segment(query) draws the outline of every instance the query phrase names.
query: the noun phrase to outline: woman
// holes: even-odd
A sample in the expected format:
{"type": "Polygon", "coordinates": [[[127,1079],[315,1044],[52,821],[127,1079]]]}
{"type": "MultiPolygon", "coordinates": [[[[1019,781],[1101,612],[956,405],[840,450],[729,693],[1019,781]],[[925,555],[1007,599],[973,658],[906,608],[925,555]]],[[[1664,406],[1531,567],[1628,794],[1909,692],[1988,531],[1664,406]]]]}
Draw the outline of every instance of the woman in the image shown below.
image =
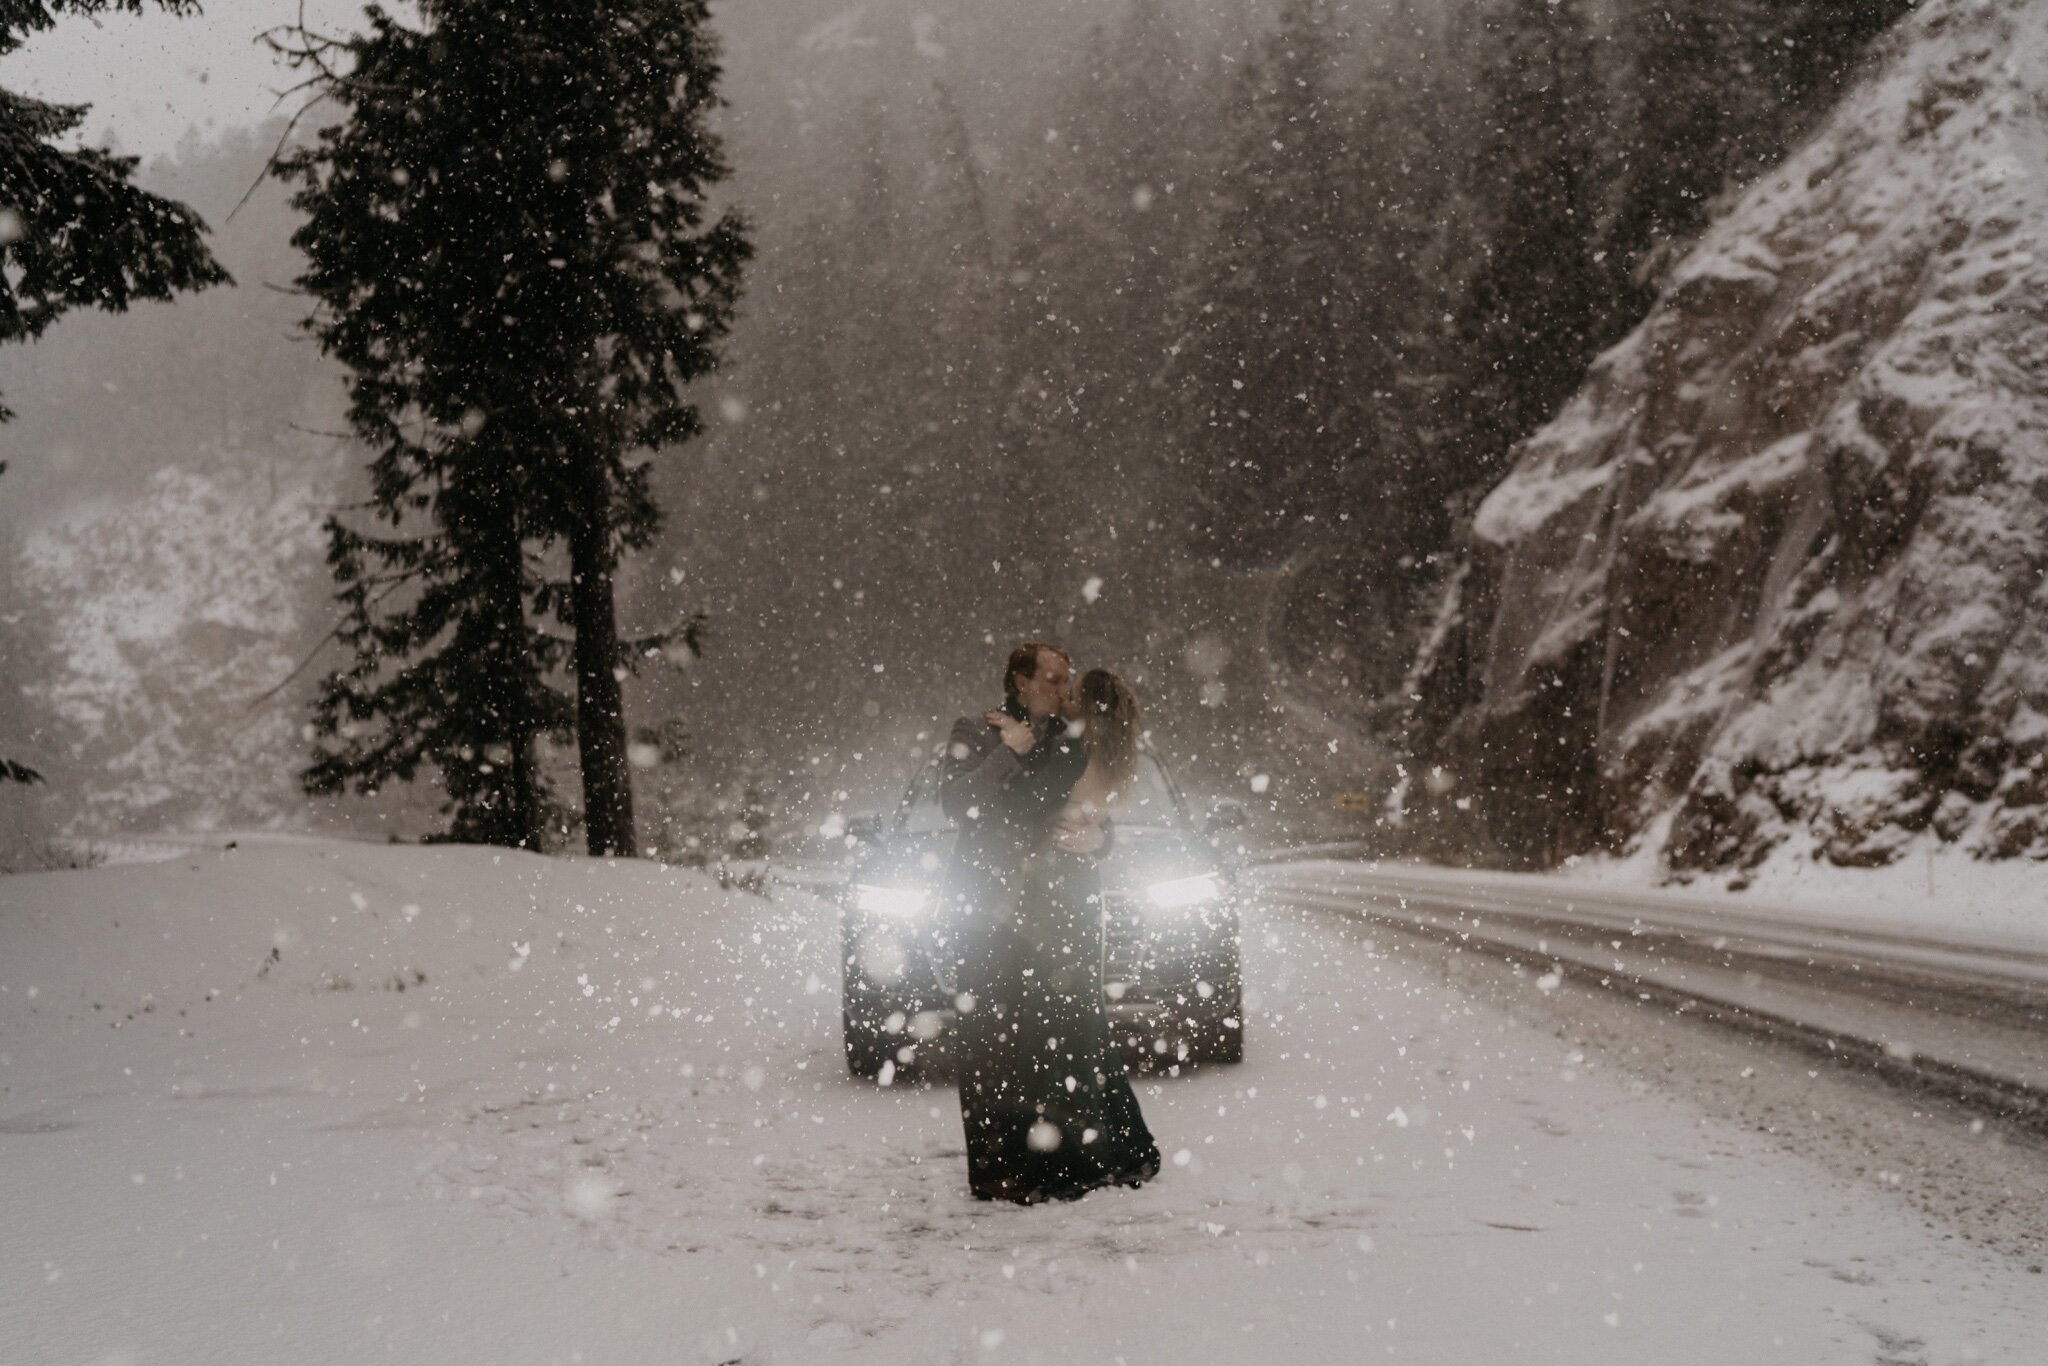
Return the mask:
{"type": "Polygon", "coordinates": [[[1022,859],[1002,929],[987,940],[960,1021],[963,1061],[960,1084],[971,1184],[976,1197],[1025,1203],[1076,1198],[1104,1185],[1136,1186],[1158,1174],[1159,1157],[1111,1038],[1104,1006],[1104,944],[1098,859],[1109,843],[1111,818],[1136,766],[1139,708],[1129,688],[1113,674],[1097,669],[1083,677],[1069,713],[1083,765],[1022,859]]]}

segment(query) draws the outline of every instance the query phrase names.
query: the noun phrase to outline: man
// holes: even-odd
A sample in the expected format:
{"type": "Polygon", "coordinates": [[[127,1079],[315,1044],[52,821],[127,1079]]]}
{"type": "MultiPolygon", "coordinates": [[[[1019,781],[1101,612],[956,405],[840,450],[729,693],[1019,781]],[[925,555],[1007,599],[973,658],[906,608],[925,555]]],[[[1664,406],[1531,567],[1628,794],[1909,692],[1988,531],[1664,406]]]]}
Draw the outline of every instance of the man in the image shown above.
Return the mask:
{"type": "Polygon", "coordinates": [[[949,899],[968,924],[962,948],[971,948],[978,937],[973,922],[1003,921],[1015,873],[1086,762],[1080,746],[1069,738],[1064,718],[1071,668],[1069,657],[1058,646],[1029,640],[1011,650],[1004,674],[1005,706],[954,722],[943,762],[940,791],[941,807],[959,828],[948,883],[949,899]]]}
{"type": "Polygon", "coordinates": [[[966,832],[1000,822],[1005,793],[1027,770],[1026,759],[1064,728],[1063,716],[1068,694],[1072,663],[1063,649],[1045,642],[1026,641],[1013,648],[1004,674],[1005,705],[978,718],[962,717],[954,724],[948,744],[941,784],[941,801],[946,814],[966,832]]]}

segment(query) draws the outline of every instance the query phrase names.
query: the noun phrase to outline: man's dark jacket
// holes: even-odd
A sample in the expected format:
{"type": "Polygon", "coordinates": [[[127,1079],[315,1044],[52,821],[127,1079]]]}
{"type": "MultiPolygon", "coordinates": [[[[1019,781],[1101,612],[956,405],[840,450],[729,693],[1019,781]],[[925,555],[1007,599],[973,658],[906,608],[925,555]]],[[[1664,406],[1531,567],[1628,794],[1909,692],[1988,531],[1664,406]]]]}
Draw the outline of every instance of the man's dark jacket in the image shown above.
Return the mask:
{"type": "MultiPolygon", "coordinates": [[[[1002,742],[999,731],[978,716],[961,718],[954,724],[944,757],[940,791],[942,809],[959,827],[947,882],[949,899],[973,922],[1006,921],[1024,860],[1042,841],[1088,761],[1084,748],[1058,717],[1050,719],[1032,750],[1020,757],[1002,742]]],[[[1019,720],[1028,719],[1020,705],[1012,703],[1004,709],[1019,720]]]]}

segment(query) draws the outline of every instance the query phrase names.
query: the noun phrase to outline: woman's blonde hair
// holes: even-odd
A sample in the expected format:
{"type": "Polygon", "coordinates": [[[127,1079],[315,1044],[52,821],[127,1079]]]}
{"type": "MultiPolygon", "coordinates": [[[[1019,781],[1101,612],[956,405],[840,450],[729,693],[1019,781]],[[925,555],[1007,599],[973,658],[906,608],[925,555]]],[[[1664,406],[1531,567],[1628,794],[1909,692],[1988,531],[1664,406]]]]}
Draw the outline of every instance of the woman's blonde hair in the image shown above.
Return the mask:
{"type": "Polygon", "coordinates": [[[1113,790],[1122,788],[1135,773],[1140,725],[1139,705],[1133,691],[1116,675],[1104,669],[1090,670],[1081,680],[1079,699],[1084,743],[1091,757],[1101,760],[1113,790]]]}

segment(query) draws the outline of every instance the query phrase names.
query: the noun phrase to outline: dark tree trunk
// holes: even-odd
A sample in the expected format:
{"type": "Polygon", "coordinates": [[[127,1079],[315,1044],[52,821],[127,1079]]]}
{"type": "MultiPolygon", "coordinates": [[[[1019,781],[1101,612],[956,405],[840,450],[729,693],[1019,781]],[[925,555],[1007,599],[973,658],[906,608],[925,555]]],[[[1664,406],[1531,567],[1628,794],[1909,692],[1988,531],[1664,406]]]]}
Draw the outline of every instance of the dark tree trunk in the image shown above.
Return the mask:
{"type": "Polygon", "coordinates": [[[488,611],[493,615],[495,676],[490,683],[488,732],[501,741],[510,753],[504,782],[492,784],[500,810],[490,823],[492,843],[538,851],[544,834],[544,813],[539,773],[532,759],[538,721],[535,712],[536,661],[529,646],[530,634],[526,615],[525,554],[519,523],[508,498],[492,499],[479,518],[487,523],[487,534],[475,538],[475,551],[485,559],[488,611]]]}
{"type": "Polygon", "coordinates": [[[577,726],[588,848],[592,855],[632,856],[637,852],[621,687],[618,675],[619,652],[613,589],[608,503],[602,477],[594,459],[585,463],[578,486],[579,512],[571,539],[571,601],[575,633],[574,658],[578,692],[577,726]]]}
{"type": "Polygon", "coordinates": [[[531,850],[542,848],[543,816],[539,799],[533,755],[533,740],[529,730],[515,731],[512,743],[512,783],[514,803],[514,816],[519,847],[531,850]]]}
{"type": "MultiPolygon", "coordinates": [[[[513,834],[518,847],[538,851],[542,845],[544,816],[533,752],[537,728],[529,688],[531,662],[522,656],[508,695],[507,738],[511,756],[511,787],[513,834]]],[[[523,643],[526,629],[523,586],[515,576],[505,608],[509,621],[505,637],[508,643],[523,643]]],[[[523,549],[514,535],[510,542],[515,556],[523,561],[523,549]]]]}

